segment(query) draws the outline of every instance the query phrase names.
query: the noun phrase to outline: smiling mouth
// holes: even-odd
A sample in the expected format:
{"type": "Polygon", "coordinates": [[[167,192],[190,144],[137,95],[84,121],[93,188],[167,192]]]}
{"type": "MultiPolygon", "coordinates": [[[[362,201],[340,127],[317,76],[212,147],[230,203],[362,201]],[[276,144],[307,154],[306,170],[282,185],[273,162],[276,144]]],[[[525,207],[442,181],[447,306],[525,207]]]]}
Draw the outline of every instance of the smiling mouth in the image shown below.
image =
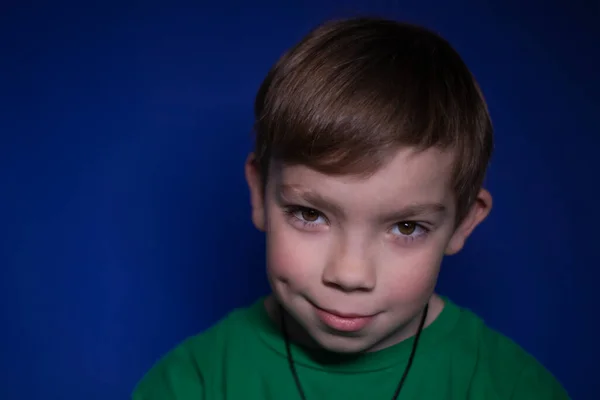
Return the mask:
{"type": "Polygon", "coordinates": [[[325,325],[334,330],[342,332],[355,332],[363,329],[374,319],[375,315],[364,315],[349,313],[342,313],[335,311],[326,310],[316,306],[314,306],[317,316],[325,325]]]}

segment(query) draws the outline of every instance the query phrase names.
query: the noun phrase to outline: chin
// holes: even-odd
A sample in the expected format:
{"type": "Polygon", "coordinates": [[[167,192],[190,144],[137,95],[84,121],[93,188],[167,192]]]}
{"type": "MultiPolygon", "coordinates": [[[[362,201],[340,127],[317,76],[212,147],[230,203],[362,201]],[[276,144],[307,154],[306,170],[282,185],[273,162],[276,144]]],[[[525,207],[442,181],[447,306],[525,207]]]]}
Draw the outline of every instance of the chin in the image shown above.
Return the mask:
{"type": "Polygon", "coordinates": [[[318,334],[313,334],[311,335],[314,341],[323,349],[330,352],[345,354],[355,354],[367,352],[373,347],[373,344],[364,337],[351,337],[339,336],[323,332],[319,332],[318,334]]]}

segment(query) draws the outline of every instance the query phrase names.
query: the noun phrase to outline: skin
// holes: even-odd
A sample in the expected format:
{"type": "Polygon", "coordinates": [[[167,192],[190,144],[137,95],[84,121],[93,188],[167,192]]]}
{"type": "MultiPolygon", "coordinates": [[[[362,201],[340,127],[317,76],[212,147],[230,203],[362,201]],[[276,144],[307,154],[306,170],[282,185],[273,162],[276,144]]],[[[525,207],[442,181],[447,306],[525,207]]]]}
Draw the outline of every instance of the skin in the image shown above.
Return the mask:
{"type": "Polygon", "coordinates": [[[355,353],[376,351],[395,344],[415,334],[425,305],[430,304],[426,326],[436,319],[444,307],[443,301],[434,291],[443,257],[459,252],[475,227],[485,219],[492,207],[492,196],[483,188],[466,217],[459,226],[455,225],[456,204],[451,185],[452,153],[433,148],[419,152],[409,148],[398,149],[386,165],[367,178],[354,176],[326,175],[306,166],[272,163],[264,190],[260,172],[255,166],[253,153],[247,159],[245,170],[251,196],[252,220],[256,227],[267,234],[267,272],[273,294],[264,302],[269,314],[277,324],[281,305],[288,319],[291,338],[297,343],[341,353],[355,353]],[[344,332],[333,329],[319,318],[319,308],[337,313],[370,316],[367,326],[355,332],[344,332]]]}

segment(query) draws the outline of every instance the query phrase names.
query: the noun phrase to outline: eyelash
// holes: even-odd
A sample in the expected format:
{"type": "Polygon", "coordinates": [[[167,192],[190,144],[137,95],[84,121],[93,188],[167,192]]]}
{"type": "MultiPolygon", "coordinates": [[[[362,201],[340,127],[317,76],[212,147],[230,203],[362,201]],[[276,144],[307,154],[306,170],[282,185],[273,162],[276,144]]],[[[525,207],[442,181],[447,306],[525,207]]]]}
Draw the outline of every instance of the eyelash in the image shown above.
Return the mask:
{"type": "MultiPolygon", "coordinates": [[[[317,213],[318,218],[322,218],[327,222],[327,218],[320,212],[311,208],[300,206],[290,206],[283,208],[286,215],[291,221],[293,223],[303,225],[300,227],[312,229],[323,224],[318,222],[307,221],[301,217],[301,213],[306,212],[312,212],[317,213]]],[[[405,235],[401,233],[391,235],[394,236],[394,240],[398,240],[412,242],[416,240],[420,240],[424,238],[429,234],[431,230],[422,224],[414,221],[401,221],[394,224],[390,230],[398,229],[401,224],[410,223],[415,225],[415,232],[421,232],[415,235],[405,235]]]]}

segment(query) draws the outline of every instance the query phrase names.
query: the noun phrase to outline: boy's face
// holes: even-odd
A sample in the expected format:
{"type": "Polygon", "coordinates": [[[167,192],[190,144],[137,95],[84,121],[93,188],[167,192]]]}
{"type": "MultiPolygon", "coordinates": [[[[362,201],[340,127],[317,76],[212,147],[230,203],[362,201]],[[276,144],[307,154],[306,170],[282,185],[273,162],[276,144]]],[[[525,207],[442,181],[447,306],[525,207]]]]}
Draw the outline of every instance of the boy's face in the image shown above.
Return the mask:
{"type": "Polygon", "coordinates": [[[371,351],[386,347],[414,334],[422,310],[433,294],[443,255],[459,252],[472,229],[488,214],[492,199],[486,191],[481,191],[478,200],[460,227],[454,225],[456,208],[451,183],[453,154],[434,149],[418,152],[402,148],[385,166],[368,178],[326,175],[304,166],[272,165],[263,196],[260,174],[255,168],[251,156],[246,166],[246,173],[251,192],[254,224],[267,233],[267,264],[268,276],[275,296],[310,338],[326,349],[339,352],[371,351]]]}

